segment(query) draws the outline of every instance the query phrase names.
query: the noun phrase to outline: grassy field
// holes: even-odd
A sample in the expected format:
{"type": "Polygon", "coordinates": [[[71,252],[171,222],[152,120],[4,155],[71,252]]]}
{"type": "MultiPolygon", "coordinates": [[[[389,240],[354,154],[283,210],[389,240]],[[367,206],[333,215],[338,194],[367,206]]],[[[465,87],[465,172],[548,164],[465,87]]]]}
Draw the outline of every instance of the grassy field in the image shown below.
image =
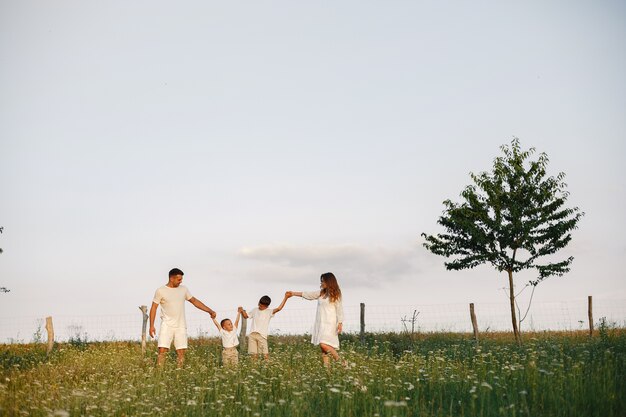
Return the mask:
{"type": "Polygon", "coordinates": [[[226,416],[467,416],[626,416],[626,330],[606,329],[591,340],[582,333],[526,333],[524,346],[517,347],[509,334],[488,334],[478,348],[468,335],[448,334],[395,335],[391,334],[368,335],[363,345],[356,336],[343,336],[342,353],[349,363],[348,369],[337,365],[328,371],[321,367],[318,351],[303,337],[270,337],[272,357],[269,362],[253,363],[245,358],[237,369],[224,369],[219,366],[220,347],[216,338],[191,341],[185,369],[176,370],[174,356],[168,358],[168,363],[162,370],[154,367],[154,352],[142,359],[139,343],[121,342],[60,344],[48,358],[42,345],[0,345],[0,415],[67,416],[213,415],[226,416]]]}

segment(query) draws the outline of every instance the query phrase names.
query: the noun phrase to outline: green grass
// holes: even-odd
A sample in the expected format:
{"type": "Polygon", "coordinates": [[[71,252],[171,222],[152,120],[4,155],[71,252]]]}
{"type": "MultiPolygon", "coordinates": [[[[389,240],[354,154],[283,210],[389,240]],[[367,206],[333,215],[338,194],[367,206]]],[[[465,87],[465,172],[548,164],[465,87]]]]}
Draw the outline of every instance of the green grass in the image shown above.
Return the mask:
{"type": "Polygon", "coordinates": [[[353,334],[342,337],[342,355],[351,363],[348,369],[335,365],[329,372],[322,368],[318,350],[303,337],[270,337],[272,360],[255,364],[244,358],[236,370],[219,367],[220,347],[216,338],[191,341],[185,368],[177,371],[173,354],[162,370],[154,367],[154,345],[150,345],[151,353],[142,359],[139,343],[125,342],[91,343],[81,347],[60,343],[48,358],[43,345],[0,345],[0,415],[67,416],[213,415],[228,416],[592,416],[626,416],[626,331],[614,329],[590,339],[581,333],[546,333],[526,334],[524,346],[517,346],[509,334],[486,334],[479,348],[467,334],[422,334],[416,335],[368,334],[363,344],[353,334]]]}

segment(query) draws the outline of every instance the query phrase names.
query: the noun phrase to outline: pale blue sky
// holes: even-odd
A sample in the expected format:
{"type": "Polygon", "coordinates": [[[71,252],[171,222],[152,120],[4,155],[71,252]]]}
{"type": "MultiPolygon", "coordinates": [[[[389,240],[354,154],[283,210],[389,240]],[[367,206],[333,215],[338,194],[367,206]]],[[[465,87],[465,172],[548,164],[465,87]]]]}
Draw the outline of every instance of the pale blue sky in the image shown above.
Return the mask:
{"type": "MultiPolygon", "coordinates": [[[[445,272],[442,260],[420,248],[420,232],[439,232],[436,222],[445,198],[455,199],[469,180],[468,172],[488,170],[501,145],[518,136],[525,148],[533,146],[550,157],[550,173],[566,172],[572,204],[587,213],[564,256],[575,255],[572,272],[563,278],[551,278],[537,289],[537,301],[584,299],[587,295],[625,299],[625,245],[626,65],[626,4],[618,1],[447,2],[363,1],[315,2],[10,1],[1,0],[0,11],[0,223],[5,229],[0,238],[0,284],[12,290],[0,296],[0,317],[136,313],[136,305],[149,303],[155,289],[166,281],[169,268],[180,267],[193,294],[217,310],[255,303],[264,292],[277,298],[285,289],[315,289],[321,272],[336,272],[348,303],[390,304],[506,301],[501,292],[506,280],[488,267],[462,272],[445,272]]],[[[527,274],[519,277],[520,285],[535,275],[527,274]]]]}

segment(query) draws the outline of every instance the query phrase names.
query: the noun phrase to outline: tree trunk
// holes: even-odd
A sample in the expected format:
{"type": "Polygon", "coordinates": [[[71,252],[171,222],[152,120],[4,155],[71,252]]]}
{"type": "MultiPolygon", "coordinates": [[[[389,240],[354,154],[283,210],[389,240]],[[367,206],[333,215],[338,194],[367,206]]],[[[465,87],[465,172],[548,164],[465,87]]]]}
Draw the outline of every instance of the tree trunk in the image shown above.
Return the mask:
{"type": "Polygon", "coordinates": [[[515,339],[517,343],[521,345],[521,336],[518,327],[515,308],[515,295],[513,281],[513,277],[512,270],[508,270],[509,288],[510,307],[511,311],[512,322],[515,339]]]}

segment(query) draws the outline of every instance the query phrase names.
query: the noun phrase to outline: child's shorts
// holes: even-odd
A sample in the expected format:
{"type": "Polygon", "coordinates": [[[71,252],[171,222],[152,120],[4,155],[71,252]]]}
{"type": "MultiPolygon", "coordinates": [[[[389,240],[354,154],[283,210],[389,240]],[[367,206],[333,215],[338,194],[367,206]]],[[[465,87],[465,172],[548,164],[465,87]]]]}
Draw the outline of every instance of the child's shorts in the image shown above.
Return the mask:
{"type": "Polygon", "coordinates": [[[171,327],[164,323],[162,323],[160,328],[158,340],[158,347],[163,348],[170,349],[173,340],[176,351],[177,350],[182,349],[187,349],[188,345],[187,340],[187,329],[184,327],[175,328],[171,327]]]}
{"type": "Polygon", "coordinates": [[[222,355],[222,362],[223,366],[228,366],[232,365],[236,366],[238,363],[238,352],[237,347],[230,347],[228,348],[223,348],[222,355]]]}
{"type": "Polygon", "coordinates": [[[262,337],[260,333],[255,332],[248,335],[248,354],[269,354],[267,338],[262,337]]]}

